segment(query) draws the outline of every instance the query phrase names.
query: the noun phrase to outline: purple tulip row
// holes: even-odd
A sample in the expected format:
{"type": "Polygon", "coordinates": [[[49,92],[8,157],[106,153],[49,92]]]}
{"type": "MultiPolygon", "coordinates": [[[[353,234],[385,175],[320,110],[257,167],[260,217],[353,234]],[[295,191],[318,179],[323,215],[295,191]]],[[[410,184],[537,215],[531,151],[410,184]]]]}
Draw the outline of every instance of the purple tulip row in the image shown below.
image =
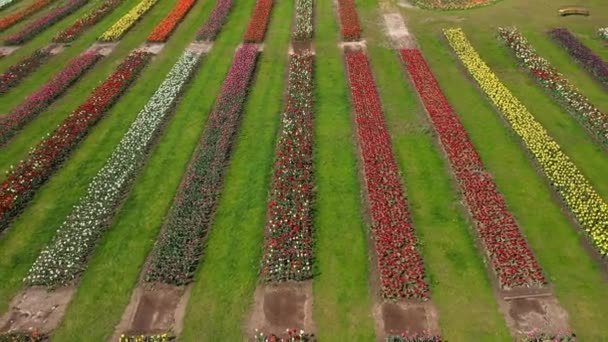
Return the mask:
{"type": "Polygon", "coordinates": [[[228,15],[231,9],[233,4],[233,0],[218,0],[210,16],[201,29],[197,33],[197,40],[208,41],[214,40],[217,35],[225,22],[228,15]]]}
{"type": "Polygon", "coordinates": [[[36,50],[29,56],[21,60],[15,64],[9,67],[7,71],[0,75],[0,94],[3,94],[7,92],[12,88],[20,84],[21,82],[35,71],[52,56],[49,48],[45,48],[36,50]]]}

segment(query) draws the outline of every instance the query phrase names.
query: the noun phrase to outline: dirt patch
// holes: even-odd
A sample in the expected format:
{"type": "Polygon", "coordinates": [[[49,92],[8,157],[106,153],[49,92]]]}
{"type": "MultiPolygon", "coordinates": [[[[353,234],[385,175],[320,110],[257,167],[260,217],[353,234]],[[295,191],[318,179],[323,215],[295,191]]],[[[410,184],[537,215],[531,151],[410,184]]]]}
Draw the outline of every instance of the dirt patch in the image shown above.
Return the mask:
{"type": "Polygon", "coordinates": [[[439,328],[437,322],[437,313],[433,304],[429,301],[415,301],[402,301],[394,303],[385,302],[376,307],[374,316],[381,321],[382,326],[381,330],[384,336],[393,335],[398,335],[403,333],[423,335],[424,336],[435,335],[439,335],[439,328]]]}
{"type": "Polygon", "coordinates": [[[404,8],[413,9],[417,9],[417,7],[413,5],[407,0],[398,0],[397,3],[397,5],[404,8]]]}
{"type": "Polygon", "coordinates": [[[27,289],[15,297],[10,304],[9,311],[0,318],[0,332],[25,331],[37,331],[43,334],[47,334],[57,327],[64,316],[66,308],[71,300],[75,291],[74,287],[63,287],[53,291],[49,291],[45,288],[41,287],[33,287],[27,289]]]}
{"type": "Polygon", "coordinates": [[[499,304],[500,308],[514,337],[523,337],[531,333],[537,332],[541,332],[549,334],[557,334],[566,331],[570,331],[567,313],[558,303],[554,296],[550,296],[526,298],[520,298],[509,300],[500,299],[499,304]]]}
{"type": "Polygon", "coordinates": [[[258,52],[263,52],[265,45],[264,43],[240,43],[235,50],[236,51],[242,47],[242,46],[246,44],[248,45],[252,45],[252,44],[257,46],[258,52]]]}
{"type": "Polygon", "coordinates": [[[361,51],[366,52],[367,50],[367,45],[366,40],[360,40],[362,41],[350,42],[341,42],[337,45],[346,52],[351,51],[361,51]]]}
{"type": "Polygon", "coordinates": [[[3,57],[11,54],[15,51],[21,47],[19,46],[0,46],[0,55],[4,56],[3,57]]]}
{"type": "Polygon", "coordinates": [[[384,14],[384,20],[386,32],[391,41],[395,49],[411,48],[415,48],[417,44],[416,43],[414,37],[410,33],[406,26],[402,16],[398,12],[392,13],[384,14]]]}
{"type": "Polygon", "coordinates": [[[89,51],[93,50],[104,56],[108,56],[116,47],[118,44],[118,42],[112,42],[108,43],[95,43],[87,50],[89,51]]]}
{"type": "Polygon", "coordinates": [[[314,56],[315,52],[314,45],[311,41],[301,42],[293,41],[290,46],[289,49],[288,53],[291,55],[295,54],[302,55],[308,53],[313,54],[314,56]]]}
{"type": "Polygon", "coordinates": [[[205,54],[209,52],[212,48],[213,46],[213,42],[208,42],[204,41],[206,42],[197,42],[189,44],[188,49],[189,50],[198,54],[205,54]]]}
{"type": "Polygon", "coordinates": [[[165,43],[148,43],[146,42],[139,47],[139,50],[145,51],[154,54],[158,54],[164,49],[165,45],[165,43]]]}
{"type": "Polygon", "coordinates": [[[66,45],[61,43],[51,43],[53,44],[49,44],[47,48],[49,50],[52,55],[56,55],[60,53],[65,49],[66,45]]]}

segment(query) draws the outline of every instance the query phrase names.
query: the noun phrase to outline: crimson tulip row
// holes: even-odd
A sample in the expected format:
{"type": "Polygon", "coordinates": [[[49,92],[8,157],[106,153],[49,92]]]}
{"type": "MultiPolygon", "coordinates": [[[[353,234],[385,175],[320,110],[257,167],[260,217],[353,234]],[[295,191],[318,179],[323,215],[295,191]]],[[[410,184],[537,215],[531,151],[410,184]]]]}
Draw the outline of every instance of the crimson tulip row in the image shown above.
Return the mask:
{"type": "Polygon", "coordinates": [[[220,30],[224,24],[233,4],[233,0],[217,0],[216,4],[214,8],[209,17],[203,26],[197,33],[197,40],[206,41],[211,41],[215,39],[220,30]]]}
{"type": "Polygon", "coordinates": [[[12,88],[20,84],[23,80],[29,76],[51,57],[51,50],[48,48],[43,48],[34,51],[31,55],[21,60],[7,69],[7,71],[0,75],[0,94],[3,94],[7,92],[12,88]]]}
{"type": "Polygon", "coordinates": [[[7,115],[0,117],[0,147],[4,144],[17,133],[18,130],[49,106],[73,84],[103,56],[96,51],[87,51],[69,61],[67,66],[56,74],[44,85],[38,90],[31,95],[21,104],[16,107],[7,115]]]}
{"type": "Polygon", "coordinates": [[[504,197],[500,194],[492,177],[486,170],[464,127],[446,98],[421,52],[416,49],[400,50],[400,55],[403,60],[431,120],[432,125],[437,135],[453,171],[490,263],[502,288],[506,289],[521,286],[538,286],[546,283],[542,270],[521,233],[517,223],[507,207],[504,197]]]}
{"type": "Polygon", "coordinates": [[[20,31],[4,39],[6,44],[13,45],[21,44],[31,39],[39,33],[71,14],[89,2],[89,0],[70,0],[64,5],[57,8],[30,24],[20,31]]]}
{"type": "Polygon", "coordinates": [[[137,77],[144,66],[148,64],[152,55],[146,52],[138,51],[131,53],[103,83],[95,89],[82,105],[75,110],[47,137],[36,145],[26,158],[20,162],[15,168],[10,170],[5,180],[0,183],[0,232],[7,228],[11,219],[17,215],[28,203],[36,191],[51,175],[60,164],[69,157],[70,153],[87,134],[89,130],[118,99],[127,88],[137,77]]]}
{"type": "Polygon", "coordinates": [[[73,24],[69,27],[57,34],[53,39],[54,42],[63,43],[67,43],[74,40],[83,32],[99,22],[104,18],[123,2],[125,0],[109,0],[101,2],[103,3],[80,18],[73,24]]]}
{"type": "Polygon", "coordinates": [[[338,0],[338,8],[341,27],[342,39],[345,41],[358,41],[361,37],[361,29],[355,5],[354,0],[338,0]]]}
{"type": "Polygon", "coordinates": [[[398,167],[394,157],[390,137],[384,119],[381,104],[367,57],[362,51],[349,51],[345,53],[348,75],[355,112],[356,131],[363,167],[367,198],[372,224],[371,230],[374,241],[381,281],[381,293],[387,299],[408,298],[429,298],[429,286],[425,279],[425,269],[422,258],[418,250],[418,243],[402,186],[398,167]]]}
{"type": "Polygon", "coordinates": [[[565,28],[555,28],[549,32],[550,36],[564,47],[569,54],[600,82],[605,86],[608,86],[608,63],[586,46],[571,32],[565,28]]]}
{"type": "Polygon", "coordinates": [[[34,2],[28,5],[28,6],[0,19],[0,31],[4,30],[12,26],[28,17],[33,14],[41,10],[50,4],[53,0],[34,0],[34,2]]]}
{"type": "Polygon", "coordinates": [[[165,42],[169,36],[174,30],[177,26],[185,17],[192,7],[195,4],[196,0],[179,0],[172,9],[167,15],[153,30],[150,34],[147,39],[148,42],[165,42]]]}
{"type": "Polygon", "coordinates": [[[273,0],[257,0],[255,8],[252,16],[244,36],[244,41],[252,43],[259,43],[263,41],[270,17],[271,12],[273,4],[273,0]]]}
{"type": "Polygon", "coordinates": [[[231,67],[223,83],[220,94],[207,121],[205,129],[190,162],[166,220],[164,229],[158,239],[149,264],[145,279],[150,282],[160,282],[177,285],[187,284],[191,281],[202,254],[203,245],[200,241],[207,235],[222,186],[223,178],[239,125],[250,82],[254,74],[258,53],[256,44],[245,44],[237,50],[231,67]]]}
{"type": "Polygon", "coordinates": [[[277,147],[274,174],[268,209],[262,267],[262,276],[267,281],[300,281],[312,278],[313,246],[313,232],[312,215],[314,195],[313,149],[314,135],[313,129],[314,65],[314,56],[306,52],[301,54],[291,56],[289,63],[289,80],[284,108],[281,118],[281,128],[277,147]]]}

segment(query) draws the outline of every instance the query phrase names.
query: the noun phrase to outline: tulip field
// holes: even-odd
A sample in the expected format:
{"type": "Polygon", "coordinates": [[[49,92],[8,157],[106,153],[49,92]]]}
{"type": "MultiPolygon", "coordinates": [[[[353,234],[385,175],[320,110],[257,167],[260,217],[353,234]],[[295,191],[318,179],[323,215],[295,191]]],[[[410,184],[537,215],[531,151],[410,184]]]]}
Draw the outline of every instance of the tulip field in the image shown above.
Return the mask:
{"type": "Polygon", "coordinates": [[[571,1],[487,0],[0,0],[0,342],[85,341],[373,341],[398,342],[481,341],[608,341],[608,134],[608,3],[604,0],[584,0],[591,16],[559,16],[557,11],[571,1]]]}

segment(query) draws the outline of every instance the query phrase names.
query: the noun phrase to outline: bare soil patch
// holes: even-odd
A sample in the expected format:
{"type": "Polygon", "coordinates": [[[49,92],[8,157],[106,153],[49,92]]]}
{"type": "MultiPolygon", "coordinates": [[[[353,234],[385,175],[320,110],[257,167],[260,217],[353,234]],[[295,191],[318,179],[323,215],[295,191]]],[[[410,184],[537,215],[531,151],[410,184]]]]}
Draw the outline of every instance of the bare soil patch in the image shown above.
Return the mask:
{"type": "Polygon", "coordinates": [[[499,302],[499,306],[514,337],[522,337],[535,332],[541,332],[549,334],[557,334],[566,331],[570,331],[567,312],[561,307],[556,298],[552,295],[542,296],[505,300],[503,297],[499,302]]]}
{"type": "Polygon", "coordinates": [[[157,54],[159,53],[164,49],[165,45],[164,43],[150,43],[146,42],[139,47],[139,50],[145,51],[156,55],[157,54]]]}
{"type": "Polygon", "coordinates": [[[396,12],[384,14],[384,21],[385,25],[386,33],[391,40],[393,47],[397,49],[410,48],[415,48],[417,44],[414,38],[410,33],[406,26],[403,18],[400,13],[396,12]]]}
{"type": "Polygon", "coordinates": [[[413,5],[407,0],[398,0],[397,2],[398,6],[405,8],[412,9],[416,9],[417,7],[413,5]]]}
{"type": "Polygon", "coordinates": [[[263,52],[265,45],[264,43],[240,43],[235,50],[236,51],[241,48],[244,44],[250,45],[252,44],[257,46],[258,52],[263,52]]]}
{"type": "Polygon", "coordinates": [[[384,337],[391,335],[398,335],[406,332],[409,334],[415,334],[424,336],[429,335],[439,335],[439,329],[437,321],[437,312],[431,301],[425,301],[406,300],[398,302],[386,302],[378,304],[373,312],[376,319],[381,325],[380,331],[382,331],[384,337]]]}
{"type": "Polygon", "coordinates": [[[19,46],[0,46],[0,55],[5,56],[9,55],[21,47],[19,46]]]}
{"type": "Polygon", "coordinates": [[[296,54],[301,55],[307,52],[308,52],[314,55],[315,54],[315,50],[314,45],[311,41],[300,42],[296,41],[292,41],[292,42],[289,48],[289,52],[287,52],[291,55],[296,54]]]}
{"type": "Polygon", "coordinates": [[[351,51],[361,51],[366,52],[367,50],[367,45],[366,40],[363,39],[363,40],[351,42],[341,42],[337,45],[346,52],[351,51]]]}
{"type": "Polygon", "coordinates": [[[212,48],[213,46],[213,42],[203,41],[205,42],[196,42],[192,43],[188,46],[188,50],[189,50],[198,54],[205,54],[209,52],[212,48]]]}
{"type": "Polygon", "coordinates": [[[94,43],[88,50],[88,51],[93,50],[97,51],[100,54],[104,56],[108,56],[116,47],[118,44],[118,42],[102,43],[97,42],[99,43],[94,43]]]}

